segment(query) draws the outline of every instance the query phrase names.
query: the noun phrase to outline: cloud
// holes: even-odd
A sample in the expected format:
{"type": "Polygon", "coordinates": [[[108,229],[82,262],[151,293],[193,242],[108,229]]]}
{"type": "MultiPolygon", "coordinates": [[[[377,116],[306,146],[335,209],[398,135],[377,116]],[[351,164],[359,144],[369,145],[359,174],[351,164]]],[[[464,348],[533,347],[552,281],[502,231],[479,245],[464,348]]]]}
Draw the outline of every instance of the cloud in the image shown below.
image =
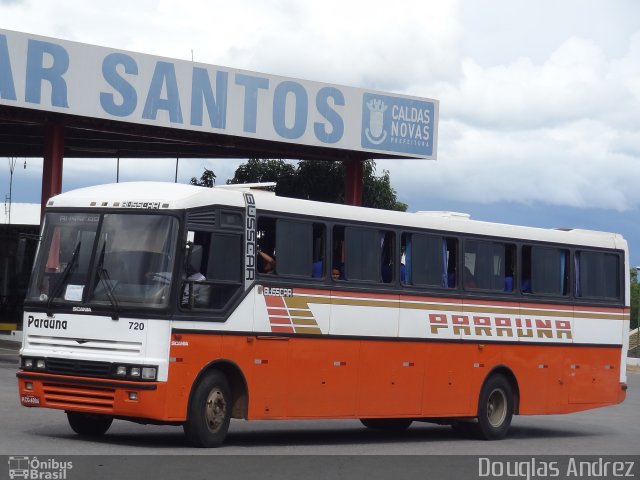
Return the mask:
{"type": "MultiPolygon", "coordinates": [[[[440,99],[440,123],[437,162],[409,161],[378,162],[379,167],[391,170],[393,184],[403,198],[431,198],[487,204],[505,202],[628,210],[640,207],[640,188],[635,184],[640,175],[640,31],[633,33],[637,3],[626,1],[613,6],[575,0],[568,5],[543,0],[539,3],[502,1],[493,9],[471,1],[369,1],[364,9],[360,2],[275,0],[226,2],[160,0],[116,1],[114,8],[99,11],[89,2],[63,0],[53,3],[10,5],[4,0],[0,7],[7,28],[175,58],[194,59],[199,62],[440,99]],[[529,19],[547,18],[550,7],[555,14],[545,26],[543,48],[539,48],[537,20],[523,26],[529,19]],[[507,49],[499,46],[506,41],[514,42],[507,49]],[[583,4],[579,18],[574,13],[583,4]],[[474,49],[467,48],[472,38],[474,49]],[[481,58],[478,52],[490,52],[481,58]]],[[[176,172],[172,159],[163,168],[138,163],[139,168],[121,171],[124,179],[153,178],[172,181],[176,172]]],[[[102,177],[94,161],[66,163],[65,186],[102,177]]],[[[231,177],[239,161],[211,161],[205,164],[222,179],[231,177]]],[[[181,160],[180,182],[201,174],[205,161],[185,162],[181,160]]]]}
{"type": "Polygon", "coordinates": [[[640,128],[640,32],[630,38],[627,52],[619,58],[609,60],[597,45],[586,39],[570,38],[556,49],[545,62],[537,64],[524,57],[506,65],[483,67],[470,58],[461,58],[462,74],[458,81],[423,86],[423,91],[435,91],[441,103],[437,162],[391,162],[380,164],[391,171],[393,185],[400,185],[407,196],[418,198],[419,194],[458,201],[489,203],[505,202],[606,208],[623,211],[640,207],[640,128]]]}
{"type": "Polygon", "coordinates": [[[529,58],[522,58],[510,64],[491,67],[482,67],[471,58],[462,59],[462,76],[457,83],[440,84],[435,86],[442,105],[441,113],[443,117],[453,117],[474,125],[504,129],[535,128],[586,118],[620,119],[620,109],[635,115],[628,100],[638,103],[627,87],[628,77],[619,75],[616,71],[628,71],[635,60],[628,56],[616,62],[608,61],[599,47],[591,42],[581,38],[571,38],[563,44],[542,64],[534,64],[529,58]]]}

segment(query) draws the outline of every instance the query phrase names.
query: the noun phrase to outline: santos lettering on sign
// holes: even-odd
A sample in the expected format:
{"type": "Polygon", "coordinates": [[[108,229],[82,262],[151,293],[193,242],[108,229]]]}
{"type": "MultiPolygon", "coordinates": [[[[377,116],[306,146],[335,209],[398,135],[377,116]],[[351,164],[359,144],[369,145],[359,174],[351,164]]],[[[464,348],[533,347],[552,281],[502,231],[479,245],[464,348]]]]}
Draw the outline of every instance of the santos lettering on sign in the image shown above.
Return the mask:
{"type": "Polygon", "coordinates": [[[385,154],[401,157],[436,158],[438,101],[390,94],[379,94],[349,87],[325,84],[170,59],[0,30],[0,105],[5,105],[145,124],[201,131],[282,142],[385,154]]]}

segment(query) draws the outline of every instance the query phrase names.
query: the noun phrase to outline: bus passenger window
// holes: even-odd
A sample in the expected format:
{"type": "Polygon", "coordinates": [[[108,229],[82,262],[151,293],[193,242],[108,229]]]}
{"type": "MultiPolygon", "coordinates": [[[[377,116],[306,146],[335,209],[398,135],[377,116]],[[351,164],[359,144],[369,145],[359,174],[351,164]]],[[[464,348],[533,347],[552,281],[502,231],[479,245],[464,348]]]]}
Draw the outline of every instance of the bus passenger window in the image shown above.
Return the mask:
{"type": "Polygon", "coordinates": [[[325,232],[326,230],[324,224],[318,223],[313,223],[313,242],[312,247],[313,251],[312,276],[314,278],[323,278],[325,275],[325,240],[325,232]]]}
{"type": "Polygon", "coordinates": [[[345,227],[341,226],[336,226],[333,228],[332,243],[332,280],[345,280],[345,252],[344,237],[345,227]]]}
{"type": "Polygon", "coordinates": [[[345,235],[344,243],[345,259],[345,268],[344,275],[347,280],[354,280],[380,282],[382,275],[382,249],[384,238],[380,236],[381,232],[377,229],[356,227],[347,227],[344,229],[345,235]]]}
{"type": "Polygon", "coordinates": [[[575,255],[576,282],[575,291],[577,297],[588,298],[620,298],[621,294],[620,279],[621,268],[619,255],[613,253],[609,253],[586,251],[578,251],[575,255]]]}
{"type": "Polygon", "coordinates": [[[400,270],[402,283],[408,285],[424,286],[446,288],[455,288],[456,284],[457,248],[457,239],[432,235],[404,233],[401,238],[403,257],[400,270]]]}
{"type": "Polygon", "coordinates": [[[258,221],[257,232],[257,242],[256,263],[259,274],[277,274],[276,245],[276,219],[267,217],[260,217],[258,221]]]}
{"type": "Polygon", "coordinates": [[[280,253],[277,262],[277,273],[281,275],[289,275],[311,277],[313,272],[313,224],[306,221],[283,219],[276,220],[276,251],[280,253]]]}
{"type": "Polygon", "coordinates": [[[515,267],[515,245],[506,243],[478,240],[466,240],[464,246],[464,277],[463,282],[465,289],[472,289],[508,292],[512,292],[515,267]]]}
{"type": "Polygon", "coordinates": [[[381,278],[383,283],[390,283],[394,280],[395,252],[395,236],[393,232],[387,231],[380,231],[379,233],[381,241],[381,278]]]}
{"type": "Polygon", "coordinates": [[[523,294],[530,294],[555,295],[564,296],[568,294],[569,271],[568,266],[569,250],[548,247],[528,246],[526,245],[522,247],[522,263],[521,290],[523,294]]]}

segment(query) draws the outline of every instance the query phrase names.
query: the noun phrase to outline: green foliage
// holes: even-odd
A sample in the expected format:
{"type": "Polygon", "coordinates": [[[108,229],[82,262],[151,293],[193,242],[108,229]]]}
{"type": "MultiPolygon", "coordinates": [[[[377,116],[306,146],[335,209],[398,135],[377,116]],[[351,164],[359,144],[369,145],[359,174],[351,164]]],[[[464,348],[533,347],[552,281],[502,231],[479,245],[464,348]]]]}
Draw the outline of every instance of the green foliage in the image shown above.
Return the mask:
{"type": "Polygon", "coordinates": [[[206,187],[211,188],[215,185],[216,174],[211,170],[205,168],[205,169],[199,180],[195,177],[192,177],[189,184],[202,186],[206,187]]]}
{"type": "MultiPolygon", "coordinates": [[[[278,159],[273,160],[249,159],[247,163],[243,164],[237,169],[233,178],[226,183],[232,184],[277,181],[276,195],[282,196],[334,203],[344,203],[344,193],[345,171],[342,162],[322,161],[299,161],[297,165],[293,165],[278,159]]],[[[407,205],[397,200],[397,194],[391,185],[389,172],[384,170],[381,176],[376,176],[376,166],[373,160],[364,161],[363,170],[363,206],[373,208],[406,211],[407,205]]]]}
{"type": "Polygon", "coordinates": [[[631,296],[630,300],[631,312],[630,319],[631,317],[631,329],[637,328],[640,320],[640,285],[638,277],[638,272],[635,267],[630,269],[631,281],[631,296]]]}

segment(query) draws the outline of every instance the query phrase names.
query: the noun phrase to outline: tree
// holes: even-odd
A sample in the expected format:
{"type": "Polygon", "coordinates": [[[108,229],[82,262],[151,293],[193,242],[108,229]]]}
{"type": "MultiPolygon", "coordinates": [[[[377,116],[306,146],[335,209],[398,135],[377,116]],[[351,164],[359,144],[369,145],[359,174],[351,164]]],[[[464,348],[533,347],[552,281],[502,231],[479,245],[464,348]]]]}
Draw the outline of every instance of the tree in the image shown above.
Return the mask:
{"type": "Polygon", "coordinates": [[[205,169],[199,180],[195,177],[191,177],[190,184],[212,188],[215,184],[216,174],[211,170],[205,168],[205,169]]]}
{"type": "MultiPolygon", "coordinates": [[[[335,203],[344,203],[344,181],[345,175],[344,167],[341,162],[321,161],[310,161],[302,160],[295,166],[279,159],[273,160],[249,159],[247,163],[241,165],[236,171],[234,177],[226,183],[232,184],[274,181],[278,183],[275,189],[276,195],[335,203]]],[[[376,176],[376,166],[374,160],[366,160],[363,166],[363,206],[374,208],[405,211],[408,206],[397,200],[397,193],[391,186],[389,171],[384,170],[381,176],[376,176]]]]}

